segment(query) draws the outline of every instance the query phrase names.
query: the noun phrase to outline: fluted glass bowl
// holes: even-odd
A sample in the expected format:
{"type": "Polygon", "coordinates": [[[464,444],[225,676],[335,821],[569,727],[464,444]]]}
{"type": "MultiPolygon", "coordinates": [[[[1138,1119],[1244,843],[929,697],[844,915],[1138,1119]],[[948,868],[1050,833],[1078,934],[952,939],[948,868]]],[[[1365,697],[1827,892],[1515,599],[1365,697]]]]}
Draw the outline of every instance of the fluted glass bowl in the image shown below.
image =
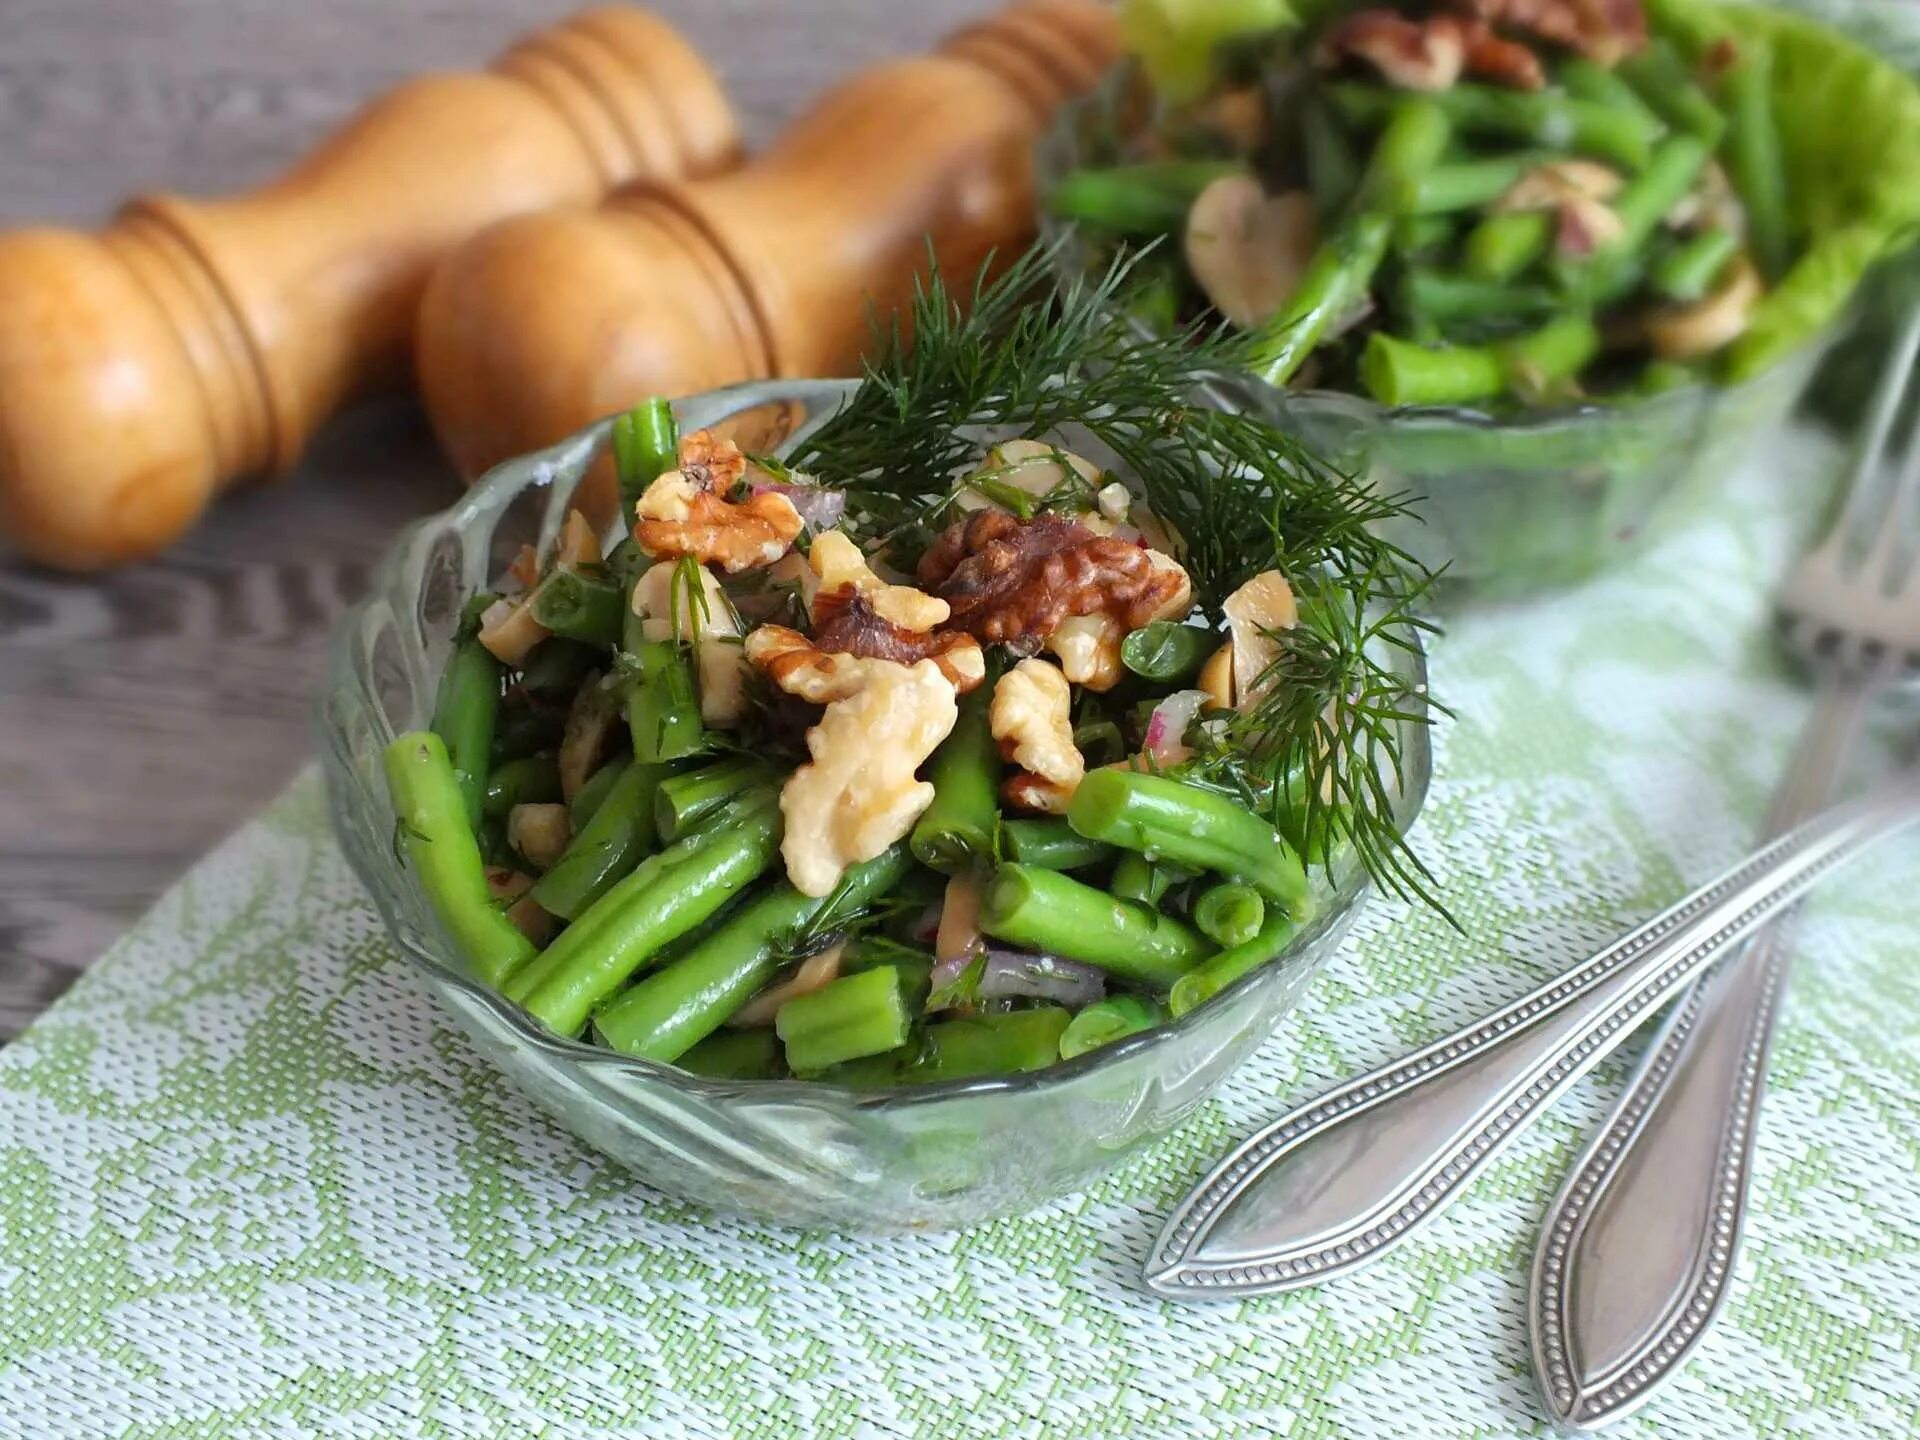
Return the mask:
{"type": "MultiPolygon", "coordinates": [[[[1251,375],[1224,376],[1206,389],[1208,402],[1264,415],[1381,493],[1409,499],[1411,516],[1389,523],[1389,536],[1433,569],[1444,567],[1447,589],[1493,595],[1522,593],[1583,578],[1625,556],[1697,511],[1721,476],[1777,439],[1827,351],[1848,327],[1844,319],[1760,374],[1734,386],[1697,384],[1642,398],[1625,397],[1497,415],[1458,407],[1388,407],[1366,396],[1335,390],[1278,388],[1251,375]]],[[[1122,65],[1089,95],[1063,107],[1037,148],[1041,225],[1062,282],[1091,275],[1106,263],[1074,228],[1053,217],[1046,197],[1074,169],[1120,163],[1128,140],[1149,123],[1153,102],[1133,69],[1122,65]]]]}
{"type": "MultiPolygon", "coordinates": [[[[547,450],[501,465],[456,505],[402,532],[379,566],[368,597],[347,613],[334,638],[318,721],[331,815],[341,846],[369,892],[399,952],[481,1053],[569,1130],[669,1194],[781,1223],[846,1230],[949,1228],[1023,1210],[1084,1185],[1131,1149],[1179,1124],[1282,1019],[1346,932],[1364,899],[1364,878],[1350,867],[1320,887],[1317,915],[1274,961],[1175,1022],[1042,1072],[873,1094],[799,1081],[717,1081],[550,1034],[469,975],[394,845],[395,819],[382,778],[381,751],[396,734],[425,725],[466,597],[489,584],[524,541],[543,545],[555,536],[576,489],[608,447],[605,422],[547,450]]],[[[699,395],[675,404],[683,428],[726,427],[752,448],[783,447],[833,413],[852,382],[761,383],[699,395]]],[[[1407,725],[1397,807],[1402,826],[1411,824],[1427,789],[1429,757],[1424,727],[1407,725]]],[[[1424,682],[1424,660],[1415,652],[1399,662],[1408,679],[1424,682]]]]}

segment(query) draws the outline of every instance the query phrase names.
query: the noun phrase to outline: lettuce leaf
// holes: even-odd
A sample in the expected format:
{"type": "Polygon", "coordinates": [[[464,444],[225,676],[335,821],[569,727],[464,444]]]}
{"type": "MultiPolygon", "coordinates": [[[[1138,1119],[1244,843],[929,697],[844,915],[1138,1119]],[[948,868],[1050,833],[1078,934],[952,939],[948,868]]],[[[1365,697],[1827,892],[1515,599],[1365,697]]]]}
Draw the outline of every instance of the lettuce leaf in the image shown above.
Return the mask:
{"type": "Polygon", "coordinates": [[[1212,81],[1214,51],[1226,41],[1292,26],[1298,21],[1289,0],[1120,0],[1119,19],[1126,47],[1139,59],[1156,91],[1176,103],[1198,98],[1212,81]]]}
{"type": "Polygon", "coordinates": [[[1759,304],[1728,358],[1728,378],[1736,380],[1758,373],[1817,335],[1837,318],[1867,270],[1884,257],[1908,245],[1920,230],[1920,88],[1912,78],[1825,24],[1787,11],[1707,0],[1646,0],[1651,26],[1693,58],[1722,37],[1763,39],[1773,49],[1772,92],[1787,176],[1789,217],[1801,258],[1759,304]]]}

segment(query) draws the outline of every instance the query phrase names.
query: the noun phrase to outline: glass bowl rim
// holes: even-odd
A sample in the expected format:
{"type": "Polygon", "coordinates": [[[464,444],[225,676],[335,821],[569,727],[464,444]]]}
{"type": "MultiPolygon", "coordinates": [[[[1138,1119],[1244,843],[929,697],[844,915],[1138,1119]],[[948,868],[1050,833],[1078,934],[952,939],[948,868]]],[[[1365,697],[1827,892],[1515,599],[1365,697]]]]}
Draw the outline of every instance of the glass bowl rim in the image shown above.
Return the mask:
{"type": "MultiPolygon", "coordinates": [[[[1288,407],[1343,409],[1377,428],[1402,421],[1444,424],[1486,432],[1519,431],[1717,403],[1718,398],[1761,384],[1782,366],[1817,358],[1844,338],[1861,321],[1868,278],[1863,276],[1843,305],[1820,328],[1761,369],[1732,382],[1694,381],[1648,395],[1580,398],[1503,414],[1464,405],[1388,405],[1364,393],[1319,386],[1297,389],[1267,381],[1248,369],[1225,372],[1205,383],[1209,403],[1239,406],[1229,393],[1235,389],[1256,402],[1269,398],[1283,415],[1288,407]]],[[[1093,278],[1097,268],[1076,262],[1082,226],[1054,215],[1046,201],[1058,178],[1047,158],[1075,135],[1074,122],[1105,104],[1133,74],[1132,62],[1124,56],[1116,59],[1096,85],[1062,105],[1036,139],[1036,209],[1040,238],[1056,288],[1093,278]]],[[[1138,316],[1122,313],[1117,317],[1143,339],[1155,333],[1138,316]]],[[[1920,250],[1918,238],[1877,261],[1875,269],[1920,250]]],[[[1170,238],[1131,248],[1136,255],[1174,243],[1170,238]]]]}
{"type": "MultiPolygon", "coordinates": [[[[458,533],[502,511],[526,490],[548,487],[571,468],[582,474],[607,451],[613,417],[606,417],[543,449],[504,460],[487,471],[454,503],[411,521],[386,544],[364,594],[336,620],[327,647],[322,690],[312,716],[322,752],[330,820],[345,857],[379,912],[387,938],[415,964],[424,965],[507,1026],[516,1042],[532,1048],[550,1063],[630,1075],[714,1099],[743,1097],[833,1100],[869,1110],[904,1108],[960,1098],[1039,1092],[1171,1043],[1222,1006],[1237,1002],[1268,977],[1273,967],[1315,944],[1359,910],[1373,885],[1364,872],[1351,873],[1335,887],[1330,901],[1275,954],[1188,1012],[1158,1025],[1032,1072],[935,1082],[892,1090],[862,1090],[821,1080],[712,1078],[551,1032],[455,962],[418,943],[397,923],[385,885],[414,886],[411,868],[386,851],[383,864],[366,857],[344,831],[343,812],[350,803],[389,805],[386,796],[358,783],[342,730],[327,712],[333,697],[356,694],[357,643],[376,606],[393,605],[395,624],[418,611],[406,571],[408,559],[431,534],[458,533]]],[[[861,382],[850,379],[777,379],[745,382],[678,397],[672,402],[685,427],[698,428],[742,411],[803,399],[844,401],[861,382]]],[[[1416,747],[1401,765],[1403,829],[1411,829],[1425,804],[1431,781],[1431,729],[1425,724],[1412,726],[1416,747]]],[[[1401,649],[1424,718],[1428,713],[1426,650],[1418,630],[1401,649]]],[[[450,957],[453,943],[429,905],[427,912],[450,957]]],[[[387,740],[394,738],[384,713],[376,712],[375,729],[387,740]]],[[[785,447],[828,417],[823,413],[781,443],[785,447]]]]}

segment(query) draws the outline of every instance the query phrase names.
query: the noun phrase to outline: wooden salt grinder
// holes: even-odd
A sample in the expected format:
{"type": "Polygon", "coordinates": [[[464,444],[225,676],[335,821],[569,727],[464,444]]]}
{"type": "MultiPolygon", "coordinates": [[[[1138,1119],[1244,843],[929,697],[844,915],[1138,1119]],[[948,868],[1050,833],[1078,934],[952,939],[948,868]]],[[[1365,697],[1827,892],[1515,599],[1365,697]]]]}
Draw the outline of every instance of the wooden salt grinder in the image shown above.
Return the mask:
{"type": "Polygon", "coordinates": [[[676,32],[644,11],[610,7],[586,12],[515,45],[486,72],[417,78],[373,103],[287,176],[255,193],[203,204],[170,197],[136,198],[99,234],[33,228],[0,236],[0,528],[26,554],[53,565],[88,570],[143,557],[179,536],[223,487],[240,477],[288,470],[319,423],[357,392],[406,381],[420,294],[435,261],[455,243],[495,220],[557,204],[586,204],[637,176],[709,175],[738,161],[735,119],[712,74],[676,32]]]}
{"type": "Polygon", "coordinates": [[[991,251],[1008,258],[1022,250],[1035,229],[1031,153],[1037,133],[1064,100],[1089,88],[1115,59],[1119,39],[1110,11],[1092,0],[1024,0],[954,35],[935,53],[878,66],[837,87],[751,165],[729,176],[694,182],[650,182],[631,187],[600,208],[558,211],[502,222],[463,245],[437,270],[422,305],[417,359],[422,392],[444,445],[467,478],[653,394],[679,395],[747,379],[854,374],[871,333],[871,306],[883,316],[903,305],[926,266],[929,236],[944,273],[966,284],[991,251]]]}

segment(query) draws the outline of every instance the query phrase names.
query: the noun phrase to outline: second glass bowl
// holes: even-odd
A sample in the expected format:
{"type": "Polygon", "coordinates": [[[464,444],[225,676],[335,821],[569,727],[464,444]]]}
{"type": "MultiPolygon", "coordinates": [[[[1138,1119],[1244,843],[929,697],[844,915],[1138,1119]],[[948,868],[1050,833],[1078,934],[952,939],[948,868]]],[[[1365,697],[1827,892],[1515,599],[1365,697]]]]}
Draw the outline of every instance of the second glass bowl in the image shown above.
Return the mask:
{"type": "MultiPolygon", "coordinates": [[[[369,595],[344,618],[334,639],[318,722],[332,821],[345,853],[371,895],[399,953],[482,1054],[568,1129],[670,1195],[780,1223],[843,1230],[950,1228],[1024,1210],[1085,1185],[1136,1146],[1171,1129],[1196,1108],[1288,1013],[1356,917],[1366,890],[1364,875],[1349,865],[1317,890],[1318,914],[1274,960],[1176,1021],[1041,1072],[877,1093],[795,1081],[717,1081],[552,1034],[468,974],[393,843],[395,820],[381,772],[381,751],[396,734],[425,725],[466,598],[491,583],[522,543],[549,544],[608,444],[603,422],[548,450],[499,466],[456,505],[404,531],[379,566],[369,595]]],[[[682,429],[729,429],[750,448],[783,450],[837,409],[854,382],[775,381],[708,393],[675,403],[682,429]]],[[[1395,818],[1411,826],[1427,788],[1430,759],[1424,725],[1404,723],[1395,818]]],[[[1400,674],[1424,694],[1423,654],[1387,649],[1400,674]]]]}

